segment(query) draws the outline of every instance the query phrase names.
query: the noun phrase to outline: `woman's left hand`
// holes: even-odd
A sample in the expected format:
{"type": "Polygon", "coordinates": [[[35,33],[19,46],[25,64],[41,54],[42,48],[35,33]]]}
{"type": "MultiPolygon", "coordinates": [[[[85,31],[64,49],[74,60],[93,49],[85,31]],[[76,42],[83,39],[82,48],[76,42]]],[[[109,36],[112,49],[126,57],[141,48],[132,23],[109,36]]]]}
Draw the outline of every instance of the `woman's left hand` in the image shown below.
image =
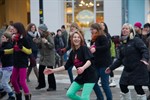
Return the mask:
{"type": "Polygon", "coordinates": [[[85,69],[83,67],[79,67],[78,69],[77,67],[77,72],[78,74],[82,74],[83,73],[85,69]]]}
{"type": "Polygon", "coordinates": [[[146,65],[147,65],[148,67],[149,63],[143,60],[139,60],[142,62],[146,65]]]}

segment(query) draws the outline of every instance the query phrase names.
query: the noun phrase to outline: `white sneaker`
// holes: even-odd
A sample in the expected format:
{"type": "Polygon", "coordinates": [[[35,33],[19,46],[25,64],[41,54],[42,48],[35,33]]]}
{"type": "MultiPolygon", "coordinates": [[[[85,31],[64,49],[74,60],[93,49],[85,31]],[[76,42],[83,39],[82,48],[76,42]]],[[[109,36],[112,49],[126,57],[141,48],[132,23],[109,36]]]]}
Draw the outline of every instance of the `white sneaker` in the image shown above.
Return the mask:
{"type": "Polygon", "coordinates": [[[101,86],[101,80],[99,78],[98,84],[101,88],[102,84],[101,86]]]}
{"type": "Polygon", "coordinates": [[[111,87],[116,87],[116,83],[114,78],[113,77],[109,85],[111,87]]]}

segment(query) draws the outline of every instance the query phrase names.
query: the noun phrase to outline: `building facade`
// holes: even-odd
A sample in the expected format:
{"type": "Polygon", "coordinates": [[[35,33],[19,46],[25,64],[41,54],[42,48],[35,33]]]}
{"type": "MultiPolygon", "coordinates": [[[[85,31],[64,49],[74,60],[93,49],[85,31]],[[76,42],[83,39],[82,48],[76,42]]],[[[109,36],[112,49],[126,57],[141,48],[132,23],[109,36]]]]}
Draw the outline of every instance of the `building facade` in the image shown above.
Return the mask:
{"type": "Polygon", "coordinates": [[[26,26],[29,22],[34,23],[38,26],[40,23],[44,23],[48,26],[49,30],[54,32],[62,26],[60,25],[66,25],[67,29],[72,22],[77,22],[82,29],[83,29],[85,33],[85,37],[88,38],[90,37],[89,30],[89,28],[92,23],[98,22],[104,22],[108,25],[109,31],[111,35],[119,35],[120,33],[121,28],[122,24],[127,22],[133,24],[138,21],[142,23],[143,24],[147,22],[150,22],[150,0],[0,0],[0,10],[1,14],[0,19],[0,27],[6,22],[8,25],[10,21],[12,21],[16,22],[20,21],[26,26]]]}

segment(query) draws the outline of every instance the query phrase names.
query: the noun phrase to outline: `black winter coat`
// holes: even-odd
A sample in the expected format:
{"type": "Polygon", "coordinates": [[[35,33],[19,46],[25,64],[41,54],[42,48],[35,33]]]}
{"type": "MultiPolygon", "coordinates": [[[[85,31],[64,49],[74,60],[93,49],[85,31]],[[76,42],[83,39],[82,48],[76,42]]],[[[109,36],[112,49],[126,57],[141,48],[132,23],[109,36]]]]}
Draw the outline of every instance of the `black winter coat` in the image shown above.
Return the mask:
{"type": "Polygon", "coordinates": [[[119,49],[120,51],[120,55],[118,59],[110,66],[110,69],[113,70],[120,66],[120,65],[124,65],[124,68],[121,76],[120,83],[120,84],[127,85],[148,85],[149,80],[148,77],[148,73],[147,66],[142,62],[140,60],[148,61],[149,57],[148,49],[147,48],[143,41],[140,38],[136,37],[133,39],[131,39],[127,41],[128,42],[122,44],[119,49]]]}
{"type": "Polygon", "coordinates": [[[95,44],[96,48],[96,52],[92,54],[94,55],[94,60],[95,66],[99,68],[104,67],[109,67],[110,66],[112,62],[110,50],[110,46],[109,39],[104,35],[100,36],[99,36],[94,43],[91,43],[91,45],[95,44]]]}
{"type": "MultiPolygon", "coordinates": [[[[2,67],[5,68],[3,67],[8,67],[13,66],[13,54],[5,54],[1,55],[1,57],[2,67]]],[[[7,49],[11,49],[13,46],[14,45],[10,42],[6,42],[2,43],[2,45],[1,49],[3,50],[7,49]]]]}

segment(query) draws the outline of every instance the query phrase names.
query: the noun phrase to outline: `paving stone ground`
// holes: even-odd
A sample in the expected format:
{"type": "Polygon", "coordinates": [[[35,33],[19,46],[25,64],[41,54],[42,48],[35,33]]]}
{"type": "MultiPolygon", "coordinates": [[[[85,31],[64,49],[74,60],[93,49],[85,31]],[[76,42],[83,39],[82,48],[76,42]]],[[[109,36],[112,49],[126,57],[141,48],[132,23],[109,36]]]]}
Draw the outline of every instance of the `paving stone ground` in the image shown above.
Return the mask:
{"type": "MultiPolygon", "coordinates": [[[[68,76],[68,73],[67,75],[66,71],[58,73],[55,74],[57,85],[57,90],[55,91],[47,92],[46,89],[48,88],[44,88],[40,90],[35,90],[35,88],[37,85],[37,80],[33,72],[31,74],[30,78],[31,82],[28,83],[28,85],[32,94],[32,100],[69,100],[66,96],[66,94],[65,96],[67,90],[65,88],[69,87],[70,83],[68,76]]],[[[115,77],[117,84],[117,86],[112,88],[111,88],[113,96],[113,100],[120,100],[120,90],[118,85],[119,77],[120,79],[121,70],[117,71],[115,71],[115,77]]],[[[133,88],[134,87],[129,87],[131,91],[131,95],[133,100],[136,100],[136,93],[133,88]]],[[[91,99],[89,100],[96,100],[96,97],[94,92],[92,92],[91,97],[91,99]]],[[[145,91],[147,94],[148,96],[148,91],[147,87],[144,87],[145,91]]],[[[0,100],[7,100],[8,96],[6,96],[2,99],[0,100]]],[[[82,92],[78,92],[79,94],[82,92]]],[[[75,75],[75,70],[74,73],[75,75]]],[[[24,100],[24,96],[23,99],[24,100]]]]}

